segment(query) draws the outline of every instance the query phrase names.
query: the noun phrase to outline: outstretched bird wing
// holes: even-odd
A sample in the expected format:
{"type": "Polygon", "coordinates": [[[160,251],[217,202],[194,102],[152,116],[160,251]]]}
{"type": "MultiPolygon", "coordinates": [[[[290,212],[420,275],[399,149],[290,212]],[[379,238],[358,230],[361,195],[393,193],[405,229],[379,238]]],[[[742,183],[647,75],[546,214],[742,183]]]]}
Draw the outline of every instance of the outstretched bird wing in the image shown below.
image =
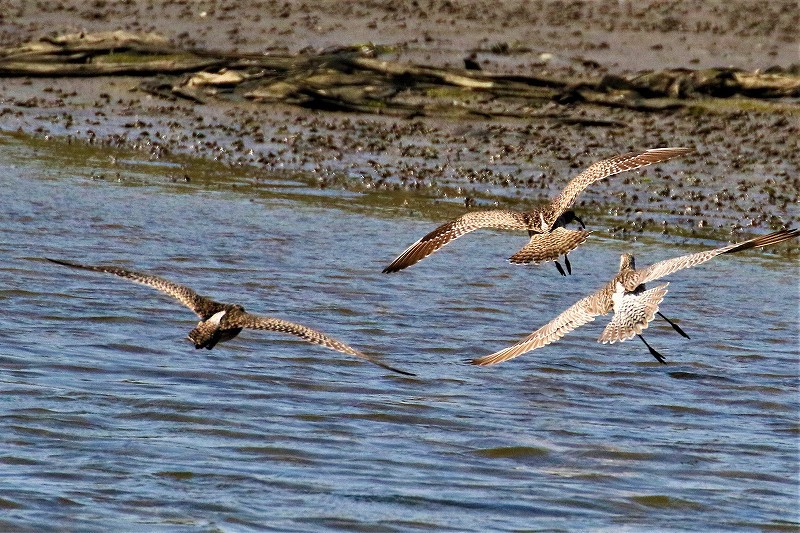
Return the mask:
{"type": "Polygon", "coordinates": [[[388,370],[405,375],[413,376],[416,374],[394,368],[318,331],[305,326],[280,319],[269,317],[265,317],[244,312],[236,320],[236,324],[228,324],[244,328],[260,330],[266,330],[291,334],[311,343],[320,345],[339,352],[358,357],[388,370]]]}
{"type": "Polygon", "coordinates": [[[455,220],[446,223],[432,231],[410,246],[382,271],[386,273],[396,272],[412,265],[436,251],[450,242],[468,233],[481,228],[491,228],[515,230],[528,230],[524,213],[506,210],[492,210],[484,211],[469,212],[455,220]]]}
{"type": "Polygon", "coordinates": [[[136,272],[114,266],[99,266],[85,265],[68,261],[45,258],[54,263],[75,268],[92,271],[108,273],[154,288],[166,294],[175,298],[194,312],[205,321],[218,311],[224,310],[224,305],[199,295],[190,288],[167,280],[158,276],[136,272]]]}
{"type": "Polygon", "coordinates": [[[611,308],[611,303],[604,289],[580,300],[547,324],[512,346],[497,352],[471,361],[474,365],[487,366],[503,362],[556,341],[573,330],[593,320],[598,316],[608,313],[611,308]]]}
{"type": "Polygon", "coordinates": [[[527,264],[532,263],[537,264],[548,261],[556,261],[561,256],[573,250],[585,242],[591,232],[583,230],[570,230],[560,227],[547,234],[537,233],[531,235],[530,241],[519,251],[509,258],[509,262],[513,264],[527,264]]]}
{"type": "Polygon", "coordinates": [[[598,181],[619,173],[643,167],[652,164],[665,161],[691,152],[690,148],[673,147],[675,148],[659,148],[627,153],[594,163],[570,181],[561,193],[551,202],[547,213],[546,222],[551,227],[562,213],[572,206],[578,195],[590,185],[598,181]]]}
{"type": "Polygon", "coordinates": [[[744,250],[776,244],[797,237],[800,233],[800,229],[791,229],[787,230],[781,230],[742,242],[715,249],[682,256],[662,261],[636,271],[636,277],[631,280],[627,289],[632,290],[633,284],[638,285],[661,278],[677,271],[699,265],[710,260],[719,255],[738,252],[744,250]]]}

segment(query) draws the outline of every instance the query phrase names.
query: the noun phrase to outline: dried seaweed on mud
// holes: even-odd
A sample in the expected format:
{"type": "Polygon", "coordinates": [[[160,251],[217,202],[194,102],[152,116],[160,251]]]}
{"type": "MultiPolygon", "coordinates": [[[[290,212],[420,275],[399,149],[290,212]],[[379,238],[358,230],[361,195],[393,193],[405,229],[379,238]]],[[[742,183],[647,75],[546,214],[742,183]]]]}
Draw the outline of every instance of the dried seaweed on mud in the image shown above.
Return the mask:
{"type": "Polygon", "coordinates": [[[796,106],[800,91],[800,75],[795,71],[776,69],[766,72],[747,72],[730,68],[696,70],[678,69],[643,72],[628,76],[610,75],[583,78],[536,75],[506,75],[479,70],[410,64],[378,58],[383,49],[372,45],[359,45],[290,54],[247,54],[209,50],[178,48],[160,35],[114,31],[91,34],[82,33],[59,36],[0,50],[0,76],[78,77],[123,75],[141,77],[140,90],[165,98],[182,98],[198,103],[210,103],[215,99],[245,99],[266,104],[276,102],[316,109],[412,117],[427,116],[491,118],[496,117],[544,118],[594,126],[622,126],[616,121],[583,118],[567,112],[577,106],[606,106],[645,112],[657,112],[694,106],[697,102],[734,97],[789,101],[785,105],[796,106]],[[553,113],[550,104],[555,102],[565,107],[565,113],[553,113]]]}

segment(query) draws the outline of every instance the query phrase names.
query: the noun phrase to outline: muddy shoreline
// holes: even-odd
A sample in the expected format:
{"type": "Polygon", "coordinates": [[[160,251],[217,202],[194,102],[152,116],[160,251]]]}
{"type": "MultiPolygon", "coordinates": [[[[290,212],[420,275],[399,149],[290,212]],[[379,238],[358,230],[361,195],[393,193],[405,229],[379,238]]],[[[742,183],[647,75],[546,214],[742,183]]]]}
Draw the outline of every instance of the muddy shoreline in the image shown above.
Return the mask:
{"type": "MultiPolygon", "coordinates": [[[[0,129],[146,151],[153,159],[185,153],[219,161],[233,170],[247,166],[248,172],[296,174],[323,187],[336,186],[364,192],[391,191],[399,213],[409,212],[408,204],[427,207],[409,214],[439,219],[457,207],[536,204],[555,194],[571,176],[594,161],[638,147],[691,146],[697,150],[693,156],[596,184],[580,198],[580,208],[591,215],[592,225],[613,236],[661,235],[726,239],[800,223],[800,134],[797,99],[783,99],[780,106],[761,107],[726,101],[719,109],[681,109],[647,112],[575,102],[544,104],[538,118],[410,117],[311,110],[276,102],[266,105],[244,99],[216,100],[204,104],[155,96],[142,90],[139,77],[90,78],[5,78],[1,80],[0,129]],[[581,119],[581,125],[553,118],[566,115],[581,119]]],[[[258,3],[203,7],[199,4],[126,2],[99,2],[86,6],[78,1],[35,6],[10,4],[0,41],[9,47],[47,34],[106,30],[154,31],[181,45],[249,53],[286,52],[370,42],[390,46],[389,60],[448,67],[471,57],[485,70],[510,75],[622,75],[646,68],[708,68],[724,66],[754,70],[775,67],[791,69],[798,59],[791,29],[799,24],[792,2],[767,4],[773,16],[769,29],[739,3],[688,2],[669,9],[658,2],[568,4],[545,1],[535,6],[503,3],[499,13],[479,1],[465,4],[436,3],[350,4],[346,10],[326,1],[311,9],[300,4],[258,3]]]]}

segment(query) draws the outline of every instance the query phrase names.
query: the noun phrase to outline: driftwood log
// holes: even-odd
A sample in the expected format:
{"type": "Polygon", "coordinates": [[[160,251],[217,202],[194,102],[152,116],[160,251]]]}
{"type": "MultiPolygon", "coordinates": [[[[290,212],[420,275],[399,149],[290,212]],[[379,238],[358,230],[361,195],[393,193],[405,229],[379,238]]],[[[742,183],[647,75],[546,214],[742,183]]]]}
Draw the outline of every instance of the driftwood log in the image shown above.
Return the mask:
{"type": "MultiPolygon", "coordinates": [[[[635,75],[580,78],[496,74],[476,69],[443,68],[378,59],[381,48],[369,45],[294,54],[244,54],[192,49],[181,50],[159,35],[118,31],[93,34],[69,34],[0,50],[0,76],[72,77],[77,76],[142,76],[141,90],[167,98],[185,98],[202,104],[214,98],[243,97],[259,102],[281,102],[316,109],[411,116],[544,117],[582,123],[583,119],[542,113],[540,109],[550,101],[566,105],[580,103],[645,111],[661,111],[689,106],[698,99],[741,97],[756,99],[794,99],[800,96],[800,74],[775,68],[767,72],[746,72],[730,68],[701,70],[675,69],[640,73],[635,75]]],[[[617,122],[585,119],[593,125],[615,126],[617,122]]]]}

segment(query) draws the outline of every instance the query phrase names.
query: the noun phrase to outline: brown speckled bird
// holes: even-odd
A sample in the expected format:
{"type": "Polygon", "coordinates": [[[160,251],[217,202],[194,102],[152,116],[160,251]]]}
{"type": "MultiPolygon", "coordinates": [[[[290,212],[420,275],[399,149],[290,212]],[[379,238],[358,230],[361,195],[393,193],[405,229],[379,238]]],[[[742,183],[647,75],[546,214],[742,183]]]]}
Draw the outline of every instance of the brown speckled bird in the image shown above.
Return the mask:
{"type": "Polygon", "coordinates": [[[518,252],[508,259],[515,264],[539,263],[553,261],[561,274],[566,275],[558,260],[563,254],[567,272],[571,274],[571,266],[566,254],[583,244],[590,232],[586,231],[583,223],[570,208],[580,193],[593,183],[616,174],[675,158],[691,151],[687,148],[659,148],[623,154],[594,163],[570,181],[563,191],[545,207],[529,211],[495,210],[470,212],[437,228],[410,246],[382,271],[386,273],[397,272],[416,263],[456,239],[468,233],[481,228],[527,231],[531,240],[518,252]],[[563,227],[574,221],[580,222],[582,230],[570,230],[563,227]]]}
{"type": "Polygon", "coordinates": [[[111,266],[93,266],[46,258],[51,262],[75,268],[112,274],[142,284],[152,287],[178,300],[198,315],[201,320],[198,324],[187,336],[194,344],[196,349],[205,348],[211,350],[217,343],[229,340],[237,336],[243,328],[274,331],[294,335],[306,341],[334,350],[363,359],[388,370],[410,376],[414,374],[391,367],[366,355],[335,339],[329,337],[320,332],[302,325],[275,318],[260,316],[248,313],[241,305],[220,303],[199,295],[192,289],[154,275],[145,274],[111,266]]]}
{"type": "Polygon", "coordinates": [[[665,363],[665,358],[645,341],[641,333],[657,314],[667,321],[678,333],[688,338],[681,328],[660,313],[659,306],[667,292],[668,283],[647,290],[644,284],[661,278],[680,270],[699,265],[708,261],[719,255],[776,244],[798,236],[800,229],[779,231],[735,244],[712,250],[682,256],[662,261],[639,270],[635,269],[634,258],[631,254],[622,254],[618,274],[600,290],[580,300],[547,324],[512,346],[497,352],[471,361],[475,365],[487,366],[503,362],[556,341],[571,331],[613,310],[615,315],[599,337],[598,342],[607,343],[622,342],[636,335],[643,341],[652,355],[660,362],[665,363]]]}

